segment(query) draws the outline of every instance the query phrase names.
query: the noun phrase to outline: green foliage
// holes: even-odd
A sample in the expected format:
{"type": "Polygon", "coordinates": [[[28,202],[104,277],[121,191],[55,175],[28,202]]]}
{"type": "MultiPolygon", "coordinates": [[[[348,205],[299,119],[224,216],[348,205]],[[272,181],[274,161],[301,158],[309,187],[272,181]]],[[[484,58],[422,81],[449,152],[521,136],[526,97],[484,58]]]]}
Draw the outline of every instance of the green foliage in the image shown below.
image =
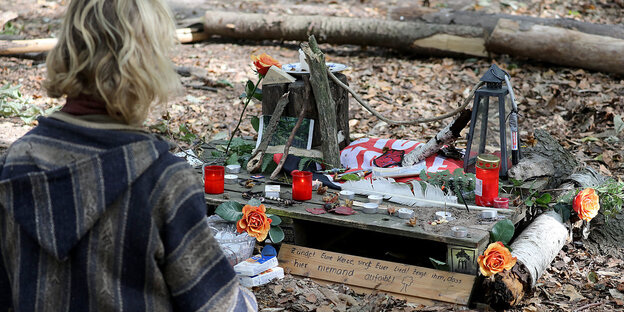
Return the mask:
{"type": "Polygon", "coordinates": [[[278,226],[271,226],[271,227],[268,234],[269,237],[273,243],[279,243],[284,240],[285,235],[282,229],[278,226]]]}
{"type": "Polygon", "coordinates": [[[569,203],[560,202],[555,204],[553,208],[555,212],[556,212],[561,215],[562,219],[563,222],[567,222],[570,219],[572,211],[572,205],[569,203]]]}
{"type": "Polygon", "coordinates": [[[356,175],[358,174],[349,173],[347,174],[345,174],[340,177],[341,180],[350,181],[357,181],[361,180],[360,176],[356,175]]]}
{"type": "MultiPolygon", "coordinates": [[[[457,195],[461,192],[466,200],[474,200],[474,193],[476,177],[473,173],[464,173],[462,169],[458,168],[452,174],[449,170],[433,173],[428,173],[424,170],[421,170],[420,177],[423,181],[435,186],[447,188],[457,195]]],[[[458,200],[461,201],[461,196],[458,196],[458,200]]]]}
{"type": "Polygon", "coordinates": [[[242,98],[250,99],[251,97],[255,98],[260,101],[262,100],[262,90],[256,86],[258,85],[256,84],[255,84],[250,80],[249,79],[246,83],[245,88],[245,92],[241,95],[241,99],[242,98]]]}
{"type": "Polygon", "coordinates": [[[177,138],[182,141],[188,144],[192,144],[194,142],[198,139],[198,136],[193,133],[186,124],[182,124],[179,126],[179,130],[177,138]]]}
{"type": "Polygon", "coordinates": [[[527,197],[524,202],[527,207],[536,207],[544,209],[547,209],[552,200],[552,196],[548,193],[544,193],[540,194],[537,190],[532,190],[530,194],[527,197]]]}
{"type": "Polygon", "coordinates": [[[232,222],[236,222],[243,216],[242,209],[243,206],[237,202],[233,201],[229,201],[219,205],[215,211],[215,213],[225,220],[232,222]]]}
{"type": "Polygon", "coordinates": [[[281,224],[282,222],[281,218],[279,216],[271,214],[269,214],[266,216],[272,220],[271,226],[277,226],[281,224]]]}
{"type": "Polygon", "coordinates": [[[450,269],[449,265],[445,262],[440,261],[430,257],[429,259],[431,262],[434,268],[438,270],[449,271],[450,269]]]}
{"type": "Polygon", "coordinates": [[[58,106],[50,108],[46,110],[40,108],[32,103],[31,102],[30,98],[25,98],[20,91],[21,85],[18,85],[12,88],[8,83],[0,88],[0,117],[20,117],[24,123],[31,124],[38,117],[44,115],[48,115],[59,108],[58,106]]]}
{"type": "Polygon", "coordinates": [[[605,221],[607,221],[612,217],[618,214],[622,211],[622,207],[624,203],[624,182],[611,179],[607,181],[607,182],[596,188],[596,192],[598,193],[599,197],[600,206],[602,210],[605,217],[605,221]]]}
{"type": "MultiPolygon", "coordinates": [[[[255,146],[251,143],[241,138],[236,137],[232,139],[230,146],[229,155],[226,159],[226,165],[234,164],[238,164],[244,167],[251,157],[251,153],[255,146]]],[[[212,151],[212,158],[218,158],[225,157],[226,145],[218,145],[215,147],[217,151],[212,151]]]]}
{"type": "Polygon", "coordinates": [[[9,21],[5,23],[3,29],[0,30],[0,35],[18,35],[21,31],[20,27],[10,21],[9,21]]]}
{"type": "Polygon", "coordinates": [[[273,161],[273,154],[267,154],[269,153],[265,154],[262,161],[261,170],[262,173],[271,173],[277,168],[277,164],[273,161]]]}
{"type": "Polygon", "coordinates": [[[232,153],[227,159],[226,161],[226,165],[232,165],[239,164],[239,155],[236,153],[232,153]]]}
{"type": "Polygon", "coordinates": [[[260,120],[258,116],[252,116],[251,121],[252,126],[256,132],[259,132],[259,126],[260,120]]]}
{"type": "Polygon", "coordinates": [[[513,222],[511,220],[505,219],[506,220],[501,220],[496,223],[490,232],[490,241],[492,242],[501,241],[506,247],[513,237],[515,229],[513,222]]]}

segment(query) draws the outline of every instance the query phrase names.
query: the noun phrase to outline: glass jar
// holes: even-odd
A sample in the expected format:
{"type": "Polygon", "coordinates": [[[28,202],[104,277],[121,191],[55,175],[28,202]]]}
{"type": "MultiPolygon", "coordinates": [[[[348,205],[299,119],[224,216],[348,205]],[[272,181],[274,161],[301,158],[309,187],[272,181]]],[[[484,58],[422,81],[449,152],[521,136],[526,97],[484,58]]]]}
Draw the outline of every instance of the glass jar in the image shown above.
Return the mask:
{"type": "Polygon", "coordinates": [[[500,158],[497,156],[489,154],[482,154],[477,157],[476,164],[475,202],[478,205],[492,207],[494,204],[494,199],[498,197],[499,184],[499,180],[500,158]]]}

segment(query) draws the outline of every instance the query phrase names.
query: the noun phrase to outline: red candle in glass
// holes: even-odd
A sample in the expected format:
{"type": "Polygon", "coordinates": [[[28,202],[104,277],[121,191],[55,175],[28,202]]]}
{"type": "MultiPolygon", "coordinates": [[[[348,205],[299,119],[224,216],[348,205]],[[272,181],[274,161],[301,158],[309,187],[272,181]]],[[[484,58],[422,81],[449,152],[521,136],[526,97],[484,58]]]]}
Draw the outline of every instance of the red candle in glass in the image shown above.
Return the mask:
{"type": "Polygon", "coordinates": [[[293,182],[292,180],[292,196],[293,200],[303,201],[312,199],[312,172],[294,170],[292,173],[293,182]]]}
{"type": "Polygon", "coordinates": [[[477,205],[490,207],[494,205],[494,198],[498,198],[499,182],[499,178],[500,158],[494,155],[482,154],[477,157],[476,164],[475,202],[477,205]]]}
{"type": "Polygon", "coordinates": [[[205,193],[210,194],[220,194],[224,192],[224,166],[204,166],[204,179],[205,193]]]}

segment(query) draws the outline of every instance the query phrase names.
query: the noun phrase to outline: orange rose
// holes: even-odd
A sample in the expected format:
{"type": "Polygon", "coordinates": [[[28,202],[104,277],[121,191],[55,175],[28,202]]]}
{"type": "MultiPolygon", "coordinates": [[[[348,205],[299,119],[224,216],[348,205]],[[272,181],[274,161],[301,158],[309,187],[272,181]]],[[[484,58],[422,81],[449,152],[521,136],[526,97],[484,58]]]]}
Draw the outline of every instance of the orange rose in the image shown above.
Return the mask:
{"type": "Polygon", "coordinates": [[[239,234],[245,231],[251,236],[256,237],[257,241],[262,241],[266,238],[269,231],[272,220],[268,218],[265,214],[266,210],[265,206],[261,204],[260,206],[245,205],[242,210],[243,214],[242,218],[237,222],[237,230],[239,234]]]}
{"type": "Polygon", "coordinates": [[[251,54],[251,58],[256,69],[259,74],[263,76],[266,75],[266,74],[271,66],[281,67],[281,64],[276,60],[270,56],[265,53],[262,54],[258,56],[252,55],[251,54]]]}
{"type": "Polygon", "coordinates": [[[508,249],[499,241],[490,244],[485,251],[484,254],[478,257],[478,261],[480,268],[480,272],[485,276],[491,276],[500,272],[511,269],[516,263],[518,257],[513,257],[508,249]]]}
{"type": "Polygon", "coordinates": [[[600,208],[599,202],[599,198],[594,189],[588,188],[578,193],[573,202],[573,209],[582,220],[589,221],[596,216],[600,208]]]}

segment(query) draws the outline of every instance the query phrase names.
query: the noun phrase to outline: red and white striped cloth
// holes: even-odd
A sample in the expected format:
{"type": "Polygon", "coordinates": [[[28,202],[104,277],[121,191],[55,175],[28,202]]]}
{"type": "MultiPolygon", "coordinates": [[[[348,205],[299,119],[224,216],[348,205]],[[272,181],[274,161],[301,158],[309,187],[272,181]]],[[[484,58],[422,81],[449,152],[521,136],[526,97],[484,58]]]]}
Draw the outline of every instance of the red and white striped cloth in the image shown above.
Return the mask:
{"type": "MultiPolygon", "coordinates": [[[[383,148],[398,150],[404,150],[406,155],[418,145],[423,143],[414,141],[390,139],[364,138],[354,141],[342,150],[340,154],[341,165],[351,170],[358,169],[370,169],[374,167],[373,160],[377,157],[383,154],[383,148]]],[[[448,170],[451,172],[458,168],[463,168],[463,162],[460,160],[452,159],[437,155],[433,155],[424,160],[428,172],[438,172],[448,170]]]]}

